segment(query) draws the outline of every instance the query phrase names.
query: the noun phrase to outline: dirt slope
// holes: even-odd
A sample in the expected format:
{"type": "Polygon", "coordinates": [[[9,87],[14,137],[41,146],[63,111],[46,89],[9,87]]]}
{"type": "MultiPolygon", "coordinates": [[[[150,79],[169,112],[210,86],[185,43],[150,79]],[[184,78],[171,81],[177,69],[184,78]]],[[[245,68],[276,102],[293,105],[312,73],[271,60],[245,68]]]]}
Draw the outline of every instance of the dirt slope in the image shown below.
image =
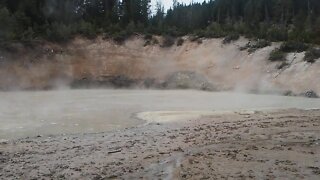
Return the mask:
{"type": "MultiPolygon", "coordinates": [[[[291,65],[287,68],[280,70],[276,68],[280,63],[272,63],[267,60],[270,52],[279,45],[275,44],[258,50],[250,55],[247,51],[240,51],[239,47],[243,46],[249,41],[243,38],[230,44],[222,45],[222,39],[203,39],[202,43],[189,41],[187,36],[182,46],[173,45],[172,47],[165,48],[157,44],[145,46],[145,41],[140,35],[127,40],[124,44],[120,45],[112,41],[99,38],[92,40],[77,38],[66,44],[60,45],[49,43],[38,44],[32,47],[14,47],[14,51],[1,51],[0,84],[1,89],[41,89],[63,87],[68,87],[76,81],[98,81],[103,83],[118,77],[115,81],[122,80],[141,80],[149,80],[156,84],[164,81],[172,74],[179,72],[194,72],[204,77],[218,90],[229,90],[263,92],[283,92],[289,90],[295,93],[301,93],[310,90],[320,93],[320,60],[312,65],[302,61],[304,53],[289,54],[287,58],[291,65]]],[[[140,86],[139,81],[132,81],[136,86],[140,86]]],[[[162,38],[157,37],[160,43],[162,38]]]]}

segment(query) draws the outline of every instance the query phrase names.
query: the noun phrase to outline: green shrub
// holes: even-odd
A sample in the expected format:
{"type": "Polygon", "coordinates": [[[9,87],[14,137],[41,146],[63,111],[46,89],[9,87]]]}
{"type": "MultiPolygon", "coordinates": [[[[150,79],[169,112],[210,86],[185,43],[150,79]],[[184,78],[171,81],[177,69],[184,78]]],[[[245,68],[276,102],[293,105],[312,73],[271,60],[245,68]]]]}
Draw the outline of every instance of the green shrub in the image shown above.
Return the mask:
{"type": "Polygon", "coordinates": [[[125,29],[125,31],[129,34],[131,34],[135,32],[136,30],[136,26],[134,22],[132,21],[130,21],[130,22],[125,29]]]}
{"type": "Polygon", "coordinates": [[[313,63],[318,59],[320,58],[320,48],[310,48],[308,51],[307,50],[304,58],[304,61],[311,63],[313,63]]]}
{"type": "Polygon", "coordinates": [[[59,23],[55,22],[49,26],[46,31],[46,35],[50,40],[55,41],[65,41],[71,38],[73,33],[73,27],[70,25],[66,25],[62,23],[59,23]]]}
{"type": "Polygon", "coordinates": [[[184,42],[184,39],[180,38],[177,40],[177,46],[182,46],[184,42]]]}
{"type": "Polygon", "coordinates": [[[150,34],[146,34],[144,37],[145,42],[144,46],[147,46],[152,44],[153,36],[150,34]]]}
{"type": "Polygon", "coordinates": [[[145,40],[152,40],[153,36],[150,34],[146,34],[144,37],[145,40]]]}
{"type": "Polygon", "coordinates": [[[266,40],[260,39],[262,40],[259,40],[252,44],[249,43],[248,48],[247,48],[249,53],[253,53],[254,52],[258,49],[260,49],[271,45],[271,42],[266,40]]]}
{"type": "Polygon", "coordinates": [[[152,43],[153,45],[158,44],[159,44],[159,43],[158,39],[155,39],[155,37],[152,41],[152,43]]]}
{"type": "Polygon", "coordinates": [[[282,51],[278,48],[274,50],[270,53],[269,60],[272,61],[285,61],[286,59],[286,53],[282,51]]]}
{"type": "Polygon", "coordinates": [[[89,38],[94,38],[96,34],[96,32],[93,26],[90,22],[87,22],[82,20],[79,24],[78,27],[78,32],[83,35],[89,38]]]}
{"type": "Polygon", "coordinates": [[[258,48],[250,47],[248,48],[247,49],[248,53],[250,54],[255,52],[258,48]]]}
{"type": "Polygon", "coordinates": [[[228,44],[232,42],[233,41],[235,41],[239,39],[240,37],[240,35],[236,33],[232,34],[231,34],[224,38],[223,43],[224,44],[228,44]]]}
{"type": "Polygon", "coordinates": [[[203,30],[199,30],[199,29],[194,31],[194,36],[196,36],[200,38],[204,37],[209,38],[219,38],[224,37],[228,34],[226,34],[227,30],[226,32],[221,25],[217,23],[214,23],[210,24],[207,28],[203,30]]]}
{"type": "Polygon", "coordinates": [[[11,14],[7,8],[1,8],[0,6],[0,40],[11,40],[16,38],[17,36],[16,31],[15,33],[15,28],[16,20],[12,14],[11,14]]]}
{"type": "Polygon", "coordinates": [[[122,31],[123,28],[118,24],[111,24],[106,28],[105,32],[108,34],[115,34],[121,31],[122,31]]]}
{"type": "Polygon", "coordinates": [[[284,52],[301,52],[305,51],[310,47],[304,43],[300,42],[292,41],[287,41],[289,42],[285,42],[281,45],[280,50],[284,52]]]}
{"type": "Polygon", "coordinates": [[[225,36],[226,34],[226,33],[223,29],[221,25],[217,23],[213,23],[209,25],[206,29],[205,33],[203,33],[207,36],[205,37],[218,38],[225,36]]]}
{"type": "Polygon", "coordinates": [[[152,40],[146,40],[145,44],[144,42],[144,47],[148,46],[152,44],[151,41],[152,40]]]}
{"type": "Polygon", "coordinates": [[[174,26],[172,27],[168,27],[166,30],[166,34],[170,36],[180,36],[184,34],[182,33],[174,26]]]}
{"type": "Polygon", "coordinates": [[[28,41],[33,40],[33,39],[35,35],[34,31],[33,31],[32,27],[28,27],[28,29],[23,32],[22,35],[21,40],[26,41],[28,41]]]}
{"type": "Polygon", "coordinates": [[[130,33],[129,33],[125,31],[119,31],[121,32],[112,35],[112,39],[117,43],[119,44],[123,44],[124,43],[126,39],[130,37],[130,33]]]}
{"type": "Polygon", "coordinates": [[[194,31],[192,38],[195,39],[195,38],[208,37],[212,37],[208,35],[207,32],[208,31],[199,30],[195,30],[197,31],[194,31]]]}
{"type": "Polygon", "coordinates": [[[163,40],[161,47],[170,47],[174,45],[175,43],[175,38],[171,36],[165,36],[164,35],[163,40]]]}
{"type": "Polygon", "coordinates": [[[233,25],[233,29],[237,32],[241,34],[247,34],[249,31],[249,29],[247,25],[242,21],[238,22],[237,22],[233,25]]]}
{"type": "Polygon", "coordinates": [[[314,41],[316,38],[317,37],[312,37],[314,33],[309,31],[305,29],[300,29],[295,27],[291,29],[288,33],[288,39],[292,41],[305,42],[307,43],[314,42],[314,41]]]}
{"type": "Polygon", "coordinates": [[[274,41],[286,41],[288,38],[287,29],[283,27],[277,26],[272,26],[274,27],[270,27],[267,31],[267,35],[266,35],[269,40],[274,41]]]}
{"type": "Polygon", "coordinates": [[[259,39],[258,41],[252,43],[251,41],[246,44],[246,45],[239,48],[240,52],[241,51],[247,50],[250,53],[252,53],[256,51],[258,49],[260,49],[271,45],[271,42],[263,39],[259,39]]]}
{"type": "Polygon", "coordinates": [[[246,50],[250,48],[247,43],[245,46],[243,46],[239,47],[239,50],[242,51],[246,50]]]}
{"type": "Polygon", "coordinates": [[[150,34],[146,34],[144,37],[145,41],[144,46],[154,45],[159,44],[159,43],[158,39],[154,37],[154,36],[150,34]]]}
{"type": "Polygon", "coordinates": [[[257,41],[252,47],[257,48],[257,49],[266,47],[271,45],[271,42],[263,39],[261,39],[257,41]]]}
{"type": "Polygon", "coordinates": [[[201,37],[198,36],[192,36],[188,39],[192,42],[198,41],[197,40],[201,37]]]}

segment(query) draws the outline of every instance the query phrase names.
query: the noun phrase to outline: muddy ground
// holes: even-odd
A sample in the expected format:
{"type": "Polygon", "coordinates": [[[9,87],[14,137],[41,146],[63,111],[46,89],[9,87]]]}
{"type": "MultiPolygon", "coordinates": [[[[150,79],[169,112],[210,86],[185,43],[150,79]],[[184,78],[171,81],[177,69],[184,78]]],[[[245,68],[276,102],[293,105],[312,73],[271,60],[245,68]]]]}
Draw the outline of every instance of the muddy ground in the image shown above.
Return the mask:
{"type": "Polygon", "coordinates": [[[240,112],[213,115],[194,120],[188,120],[166,123],[153,123],[137,127],[106,133],[59,136],[51,136],[28,138],[0,143],[0,179],[113,179],[222,179],[320,179],[320,110],[303,110],[291,109],[289,110],[240,112]]]}

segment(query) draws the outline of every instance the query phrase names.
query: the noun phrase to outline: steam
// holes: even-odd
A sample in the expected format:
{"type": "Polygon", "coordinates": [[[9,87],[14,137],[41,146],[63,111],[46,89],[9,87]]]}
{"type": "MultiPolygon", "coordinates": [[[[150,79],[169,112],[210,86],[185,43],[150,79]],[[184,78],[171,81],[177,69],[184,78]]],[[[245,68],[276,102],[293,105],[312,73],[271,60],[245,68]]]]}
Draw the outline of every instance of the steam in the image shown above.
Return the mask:
{"type": "Polygon", "coordinates": [[[210,92],[181,90],[161,91],[163,90],[98,90],[70,90],[31,92],[0,92],[1,103],[0,104],[0,139],[6,139],[30,136],[70,133],[89,133],[102,132],[136,126],[146,122],[134,117],[134,115],[148,122],[161,122],[184,121],[192,119],[197,119],[203,116],[208,116],[217,115],[215,111],[259,110],[269,108],[299,108],[304,109],[320,107],[320,101],[316,99],[296,98],[268,95],[256,95],[239,93],[221,92],[214,93],[210,92]]]}

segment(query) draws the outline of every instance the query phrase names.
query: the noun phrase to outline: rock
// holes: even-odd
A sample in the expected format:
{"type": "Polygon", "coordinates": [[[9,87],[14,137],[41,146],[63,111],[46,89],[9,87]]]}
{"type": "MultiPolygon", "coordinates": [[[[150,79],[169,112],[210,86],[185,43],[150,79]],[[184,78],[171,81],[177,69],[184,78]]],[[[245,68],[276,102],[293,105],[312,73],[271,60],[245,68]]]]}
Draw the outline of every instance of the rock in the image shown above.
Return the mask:
{"type": "Polygon", "coordinates": [[[289,91],[286,91],[282,94],[285,96],[295,96],[295,95],[292,91],[288,90],[289,91]]]}
{"type": "Polygon", "coordinates": [[[120,149],[116,149],[108,152],[108,154],[112,154],[121,152],[122,151],[121,147],[120,149]]]}
{"type": "Polygon", "coordinates": [[[144,87],[148,88],[155,87],[156,87],[156,80],[152,78],[148,78],[144,80],[143,83],[144,87]]]}
{"type": "Polygon", "coordinates": [[[145,157],[143,158],[145,159],[149,159],[154,157],[154,155],[149,155],[145,157]]]}
{"type": "Polygon", "coordinates": [[[0,145],[3,145],[8,144],[8,140],[4,139],[0,139],[0,145]]]}
{"type": "Polygon", "coordinates": [[[163,85],[164,88],[175,89],[189,89],[208,90],[214,90],[214,88],[212,84],[208,81],[206,77],[197,73],[189,71],[183,71],[181,72],[176,72],[168,76],[163,85]]]}
{"type": "Polygon", "coordinates": [[[128,87],[132,86],[135,82],[134,80],[129,78],[129,77],[122,75],[118,75],[120,76],[116,76],[110,79],[112,80],[110,80],[111,84],[115,87],[120,87],[120,88],[124,87],[128,87]]]}
{"type": "Polygon", "coordinates": [[[79,79],[73,80],[70,85],[71,85],[72,88],[87,88],[104,87],[123,88],[133,87],[131,86],[136,85],[140,82],[137,80],[135,80],[128,77],[124,75],[119,75],[117,76],[102,76],[98,78],[86,77],[79,79]]]}
{"type": "Polygon", "coordinates": [[[320,175],[320,168],[318,167],[309,166],[308,168],[312,170],[314,174],[320,175]]]}
{"type": "Polygon", "coordinates": [[[319,97],[314,91],[310,90],[311,91],[308,91],[303,94],[302,95],[309,98],[319,98],[319,97]]]}

